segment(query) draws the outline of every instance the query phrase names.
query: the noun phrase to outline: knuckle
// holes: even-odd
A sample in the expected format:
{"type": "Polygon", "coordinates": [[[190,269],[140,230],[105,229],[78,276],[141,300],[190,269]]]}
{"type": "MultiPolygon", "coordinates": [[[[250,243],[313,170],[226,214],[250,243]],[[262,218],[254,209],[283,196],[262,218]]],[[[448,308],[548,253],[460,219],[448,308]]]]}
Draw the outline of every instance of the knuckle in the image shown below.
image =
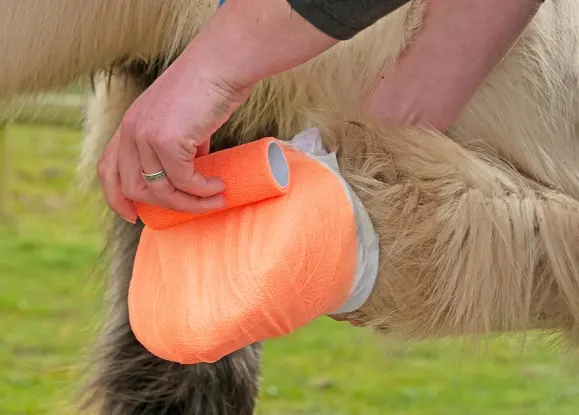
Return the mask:
{"type": "Polygon", "coordinates": [[[151,142],[157,133],[151,128],[151,124],[147,122],[140,117],[132,112],[124,115],[121,127],[121,134],[125,137],[129,137],[136,142],[151,142]]]}
{"type": "Polygon", "coordinates": [[[131,135],[134,133],[135,127],[137,124],[136,119],[136,115],[134,115],[134,113],[129,110],[123,117],[121,123],[120,127],[120,131],[122,135],[131,135]]]}
{"type": "Polygon", "coordinates": [[[122,206],[120,202],[117,197],[111,197],[107,199],[107,203],[110,208],[117,213],[120,211],[122,206]]]}
{"type": "Polygon", "coordinates": [[[178,210],[183,210],[184,208],[180,195],[179,196],[178,191],[170,186],[163,186],[163,188],[155,189],[153,196],[158,202],[167,207],[171,209],[178,210]]]}
{"type": "Polygon", "coordinates": [[[134,186],[123,184],[121,182],[121,191],[125,197],[131,200],[135,200],[138,196],[138,192],[134,187],[134,186]]]}
{"type": "Polygon", "coordinates": [[[102,179],[103,179],[107,176],[110,169],[110,163],[107,156],[103,154],[99,159],[97,163],[97,167],[96,168],[98,176],[102,179]]]}
{"type": "Polygon", "coordinates": [[[191,187],[191,182],[187,177],[183,177],[183,175],[179,175],[176,177],[171,179],[172,184],[178,189],[185,191],[189,190],[192,186],[191,187]]]}
{"type": "Polygon", "coordinates": [[[124,196],[129,199],[133,200],[134,194],[131,189],[131,188],[124,186],[121,185],[121,191],[124,196]]]}
{"type": "Polygon", "coordinates": [[[154,187],[151,189],[151,193],[152,193],[155,199],[165,204],[171,204],[173,192],[172,192],[164,186],[162,187],[158,186],[160,187],[154,187]]]}
{"type": "Polygon", "coordinates": [[[146,124],[142,124],[137,127],[135,127],[134,132],[134,136],[136,141],[139,142],[154,142],[157,133],[156,132],[152,130],[150,126],[146,124]]]}
{"type": "Polygon", "coordinates": [[[149,138],[154,144],[166,146],[167,145],[173,145],[178,141],[182,134],[179,128],[172,123],[168,123],[165,121],[157,121],[148,125],[148,129],[147,134],[149,138]]]}
{"type": "Polygon", "coordinates": [[[147,145],[154,149],[156,149],[160,147],[165,148],[170,141],[164,131],[154,126],[148,125],[141,125],[136,129],[135,134],[135,140],[139,143],[147,143],[147,145]]]}
{"type": "Polygon", "coordinates": [[[148,133],[149,140],[154,147],[163,147],[165,148],[171,145],[175,141],[172,136],[170,132],[164,129],[156,129],[148,133]]]}

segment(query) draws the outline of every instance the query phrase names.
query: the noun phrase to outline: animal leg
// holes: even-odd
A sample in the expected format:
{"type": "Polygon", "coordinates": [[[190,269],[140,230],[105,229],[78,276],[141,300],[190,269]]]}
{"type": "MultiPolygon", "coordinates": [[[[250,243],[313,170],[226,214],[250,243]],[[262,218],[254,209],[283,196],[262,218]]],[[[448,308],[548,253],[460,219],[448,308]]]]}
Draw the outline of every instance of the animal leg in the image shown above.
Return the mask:
{"type": "MultiPolygon", "coordinates": [[[[162,360],[149,353],[136,339],[129,325],[127,298],[134,257],[143,224],[131,225],[120,219],[112,221],[112,228],[108,241],[108,249],[113,257],[107,289],[108,310],[105,324],[97,344],[91,377],[85,391],[86,398],[85,409],[97,409],[101,415],[155,415],[160,414],[191,415],[249,415],[253,414],[259,381],[260,344],[252,345],[225,357],[214,364],[182,365],[162,360]]],[[[108,85],[105,79],[100,79],[96,86],[96,94],[89,106],[89,122],[84,150],[85,168],[92,165],[117,127],[124,112],[145,86],[141,79],[136,79],[134,71],[129,77],[114,74],[108,85]]]]}
{"type": "Polygon", "coordinates": [[[371,296],[359,311],[371,326],[416,338],[456,335],[485,335],[491,332],[521,331],[548,327],[576,334],[579,318],[579,201],[525,178],[486,148],[466,148],[439,134],[414,130],[336,123],[341,126],[327,129],[324,134],[330,148],[337,149],[346,177],[367,208],[380,237],[381,263],[379,278],[371,296]]]}

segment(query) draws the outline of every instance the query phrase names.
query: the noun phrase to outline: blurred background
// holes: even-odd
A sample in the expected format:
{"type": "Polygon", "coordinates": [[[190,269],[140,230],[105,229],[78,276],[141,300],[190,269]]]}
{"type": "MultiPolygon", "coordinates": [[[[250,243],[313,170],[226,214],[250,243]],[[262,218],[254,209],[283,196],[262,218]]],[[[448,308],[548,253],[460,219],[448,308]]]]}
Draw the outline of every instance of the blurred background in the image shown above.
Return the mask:
{"type": "MultiPolygon", "coordinates": [[[[24,98],[13,105],[0,107],[0,415],[73,415],[70,404],[85,372],[83,367],[102,314],[102,275],[98,271],[103,263],[99,256],[103,243],[102,206],[95,202],[98,196],[83,198],[75,191],[75,171],[82,139],[82,121],[86,92],[85,87],[75,85],[66,90],[36,98],[24,98]]],[[[290,336],[265,343],[263,362],[263,379],[258,413],[270,415],[363,415],[531,414],[570,415],[579,413],[579,370],[576,363],[562,356],[557,339],[532,332],[526,336],[497,336],[477,345],[454,341],[399,344],[324,317],[290,336]]]]}

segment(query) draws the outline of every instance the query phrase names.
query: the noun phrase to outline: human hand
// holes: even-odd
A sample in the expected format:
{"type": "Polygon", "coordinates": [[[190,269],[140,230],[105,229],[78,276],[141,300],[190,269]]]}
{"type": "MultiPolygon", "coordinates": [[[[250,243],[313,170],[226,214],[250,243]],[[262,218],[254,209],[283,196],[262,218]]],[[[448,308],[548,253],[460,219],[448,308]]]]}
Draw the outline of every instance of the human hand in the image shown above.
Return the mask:
{"type": "Polygon", "coordinates": [[[221,208],[224,202],[221,192],[225,189],[220,178],[204,177],[194,169],[194,158],[208,153],[211,135],[228,119],[233,112],[247,97],[247,88],[235,87],[184,59],[178,60],[145,91],[126,112],[121,124],[99,160],[98,171],[101,184],[108,206],[126,220],[134,224],[137,214],[133,202],[140,202],[192,213],[202,213],[221,208]],[[141,173],[152,174],[162,171],[166,172],[166,176],[154,181],[147,181],[141,173]]]}
{"type": "Polygon", "coordinates": [[[133,201],[156,205],[190,213],[199,213],[222,208],[223,183],[217,178],[207,178],[195,172],[193,158],[208,153],[210,137],[248,97],[251,86],[263,79],[301,64],[338,42],[317,29],[300,16],[294,13],[286,0],[230,0],[215,14],[176,61],[136,100],[126,113],[120,126],[99,161],[98,170],[103,192],[110,207],[129,222],[135,222],[137,215],[133,201]],[[141,172],[152,174],[165,170],[167,176],[154,182],[146,181],[141,172]]]}

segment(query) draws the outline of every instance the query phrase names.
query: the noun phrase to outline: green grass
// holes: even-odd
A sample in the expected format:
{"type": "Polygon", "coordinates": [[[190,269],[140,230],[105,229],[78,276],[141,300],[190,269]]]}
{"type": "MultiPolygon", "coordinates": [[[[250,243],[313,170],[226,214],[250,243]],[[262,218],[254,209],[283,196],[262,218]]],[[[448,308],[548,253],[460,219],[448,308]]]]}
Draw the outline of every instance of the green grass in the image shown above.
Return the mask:
{"type": "MultiPolygon", "coordinates": [[[[8,130],[9,172],[8,215],[0,226],[0,415],[69,415],[68,398],[81,377],[78,369],[93,338],[101,311],[101,284],[90,275],[97,262],[101,239],[98,219],[90,205],[83,208],[70,192],[81,133],[72,130],[39,126],[12,125],[8,130]]],[[[502,336],[489,341],[487,353],[476,354],[464,351],[460,342],[423,343],[411,347],[383,343],[368,333],[324,318],[288,337],[267,342],[265,346],[260,413],[270,415],[345,415],[402,414],[406,415],[489,414],[507,415],[530,414],[576,414],[579,410],[579,373],[546,345],[529,336],[523,350],[518,338],[502,336]]]]}

